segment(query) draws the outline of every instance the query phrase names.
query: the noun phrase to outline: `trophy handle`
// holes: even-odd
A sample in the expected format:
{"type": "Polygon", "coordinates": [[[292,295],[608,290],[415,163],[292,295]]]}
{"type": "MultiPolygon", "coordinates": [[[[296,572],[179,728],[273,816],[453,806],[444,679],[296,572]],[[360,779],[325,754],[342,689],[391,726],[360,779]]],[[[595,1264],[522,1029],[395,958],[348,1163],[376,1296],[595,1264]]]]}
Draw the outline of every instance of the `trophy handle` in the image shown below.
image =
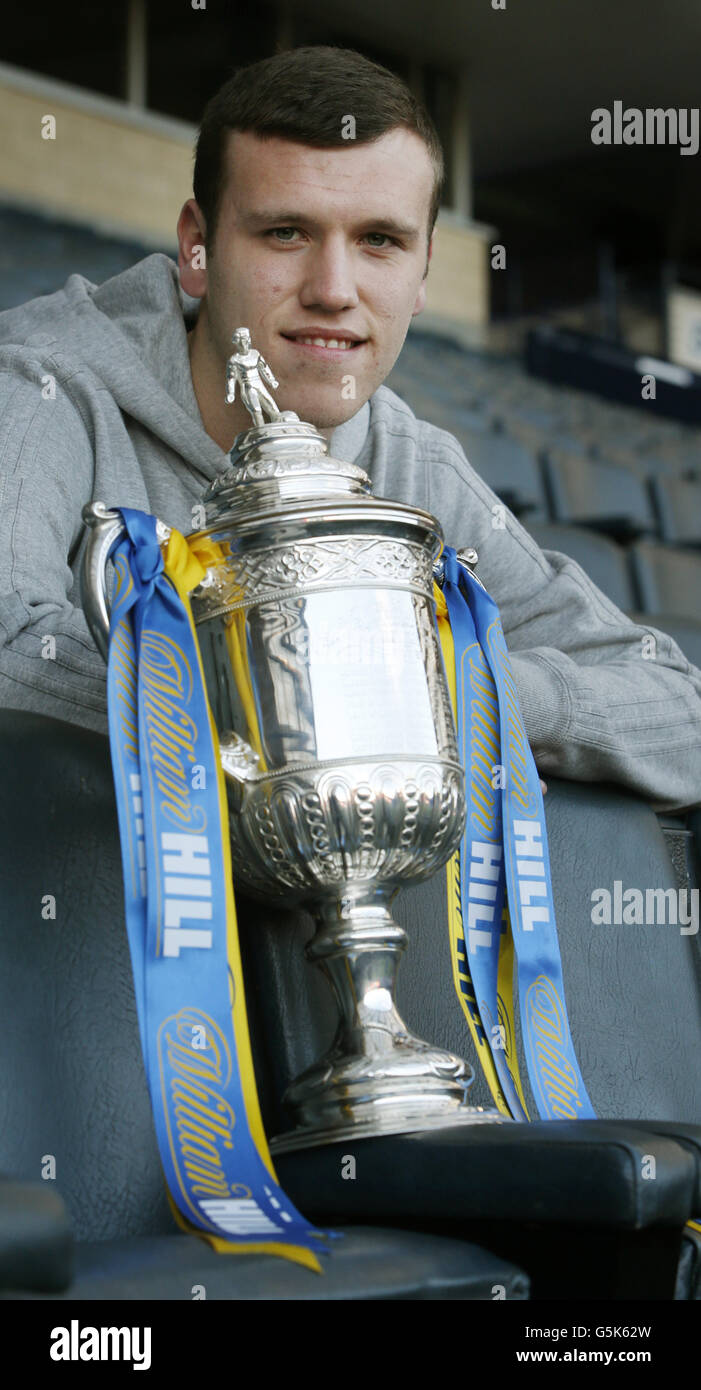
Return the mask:
{"type": "MultiPolygon", "coordinates": [[[[81,572],[82,601],[87,623],[96,645],[106,664],[109,656],[110,612],[106,586],[106,566],[113,548],[126,531],[120,512],[108,509],[103,502],[91,502],[83,508],[82,515],[89,532],[81,572]]],[[[247,785],[254,780],[260,770],[258,754],[234,731],[226,731],[220,738],[220,757],[237,805],[242,802],[247,785]]],[[[157,519],[156,526],[158,540],[162,543],[170,536],[172,529],[157,519]]]]}
{"type": "MultiPolygon", "coordinates": [[[[486,588],[475,571],[479,559],[477,551],[473,548],[464,548],[456,552],[458,561],[468,568],[473,577],[481,587],[486,588]]],[[[439,587],[443,587],[445,572],[445,561],[440,555],[433,565],[433,576],[439,587]]]]}
{"type": "MultiPolygon", "coordinates": [[[[98,650],[107,664],[109,650],[110,610],[107,598],[106,579],[106,567],[111,551],[116,543],[125,533],[125,527],[120,513],[109,509],[103,502],[91,502],[82,509],[83,521],[90,530],[83,560],[81,578],[82,603],[87,623],[98,650]]],[[[157,519],[156,525],[157,537],[161,543],[168,539],[172,529],[157,519]]]]}

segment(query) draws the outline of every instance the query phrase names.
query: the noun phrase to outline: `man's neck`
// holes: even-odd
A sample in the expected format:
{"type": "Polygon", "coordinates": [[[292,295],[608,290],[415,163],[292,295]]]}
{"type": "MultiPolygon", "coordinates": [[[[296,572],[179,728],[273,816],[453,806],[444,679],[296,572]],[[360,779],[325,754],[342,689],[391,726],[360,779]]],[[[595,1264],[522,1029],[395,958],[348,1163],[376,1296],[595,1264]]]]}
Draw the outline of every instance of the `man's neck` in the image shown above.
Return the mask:
{"type": "MultiPolygon", "coordinates": [[[[188,333],[187,338],[190,366],[195,396],[205,430],[224,452],[229,453],[237,435],[252,426],[251,416],[239,397],[233,404],[227,403],[225,397],[225,375],[214,350],[203,319],[205,311],[203,304],[196,323],[188,333]]],[[[334,426],[320,429],[321,434],[330,442],[334,426]]]]}

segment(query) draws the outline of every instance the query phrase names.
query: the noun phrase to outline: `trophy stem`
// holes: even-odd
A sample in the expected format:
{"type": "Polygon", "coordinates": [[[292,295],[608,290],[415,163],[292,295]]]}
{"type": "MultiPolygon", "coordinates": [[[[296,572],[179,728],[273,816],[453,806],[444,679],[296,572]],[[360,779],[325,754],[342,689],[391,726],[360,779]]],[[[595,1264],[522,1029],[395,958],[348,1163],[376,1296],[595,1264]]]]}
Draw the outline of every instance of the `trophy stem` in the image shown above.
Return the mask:
{"type": "Polygon", "coordinates": [[[298,1124],[294,1130],[271,1141],[272,1153],[350,1138],[409,1131],[469,1121],[502,1120],[497,1111],[467,1105],[467,1093],[474,1080],[474,1069],[464,1060],[410,1034],[394,1003],[398,965],[407,941],[406,933],[393,919],[387,907],[393,893],[379,889],[367,900],[345,898],[317,907],[318,930],[306,948],[307,959],[320,965],[333,988],[341,1014],[336,1034],[329,1051],[289,1086],[284,1097],[298,1124]]]}

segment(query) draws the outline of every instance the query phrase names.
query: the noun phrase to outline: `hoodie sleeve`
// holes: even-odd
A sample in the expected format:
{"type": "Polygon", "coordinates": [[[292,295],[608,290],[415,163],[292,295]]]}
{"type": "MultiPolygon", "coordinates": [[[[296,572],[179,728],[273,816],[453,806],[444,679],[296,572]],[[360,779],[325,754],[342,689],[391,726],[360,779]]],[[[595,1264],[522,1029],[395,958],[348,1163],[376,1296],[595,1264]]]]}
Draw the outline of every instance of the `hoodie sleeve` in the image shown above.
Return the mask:
{"type": "Polygon", "coordinates": [[[701,803],[701,672],[686,659],[678,645],[658,628],[636,625],[597,588],[578,563],[558,552],[543,551],[471,467],[454,437],[441,431],[443,446],[430,463],[432,508],[442,521],[447,541],[458,548],[472,546],[478,550],[477,573],[499,608],[526,729],[540,773],[583,781],[612,781],[648,799],[656,812],[674,812],[701,803]]]}
{"type": "Polygon", "coordinates": [[[0,363],[0,416],[3,440],[0,461],[0,705],[44,714],[106,732],[106,669],[87,627],[69,558],[76,553],[83,531],[81,507],[93,494],[93,451],[88,432],[68,390],[58,384],[53,398],[51,382],[42,363],[24,361],[21,367],[0,363]]]}

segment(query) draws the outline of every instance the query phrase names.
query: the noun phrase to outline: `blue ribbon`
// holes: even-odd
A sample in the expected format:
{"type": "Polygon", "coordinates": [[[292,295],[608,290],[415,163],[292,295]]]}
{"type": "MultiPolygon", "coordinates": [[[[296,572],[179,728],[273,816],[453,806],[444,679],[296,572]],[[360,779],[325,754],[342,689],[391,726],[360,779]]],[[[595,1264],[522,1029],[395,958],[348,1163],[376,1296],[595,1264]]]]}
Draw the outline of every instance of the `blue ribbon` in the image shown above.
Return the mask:
{"type": "Polygon", "coordinates": [[[287,1198],[257,1148],[249,1127],[232,1017],[234,980],[227,948],[227,904],[217,763],[194,635],[179,595],[165,574],[153,516],[122,507],[127,534],[112,550],[116,579],[111,619],[108,676],[108,716],[123,858],[126,914],[142,1049],[162,1165],[170,1195],[182,1217],[196,1232],[225,1240],[231,1248],[300,1247],[315,1254],[328,1253],[327,1234],[313,1230],[287,1198]]]}
{"type": "Polygon", "coordinates": [[[458,741],[466,773],[468,808],[461,854],[461,902],[467,954],[482,1024],[506,1099],[515,1118],[527,1118],[516,1092],[500,1037],[497,981],[503,905],[506,897],[514,937],[521,1022],[529,1079],[541,1118],[596,1118],[581,1075],[570,1034],[552,894],[546,825],[539,778],[523,723],[498,609],[482,584],[458,561],[454,548],[444,548],[445,576],[443,586],[455,649],[458,741]]]}

